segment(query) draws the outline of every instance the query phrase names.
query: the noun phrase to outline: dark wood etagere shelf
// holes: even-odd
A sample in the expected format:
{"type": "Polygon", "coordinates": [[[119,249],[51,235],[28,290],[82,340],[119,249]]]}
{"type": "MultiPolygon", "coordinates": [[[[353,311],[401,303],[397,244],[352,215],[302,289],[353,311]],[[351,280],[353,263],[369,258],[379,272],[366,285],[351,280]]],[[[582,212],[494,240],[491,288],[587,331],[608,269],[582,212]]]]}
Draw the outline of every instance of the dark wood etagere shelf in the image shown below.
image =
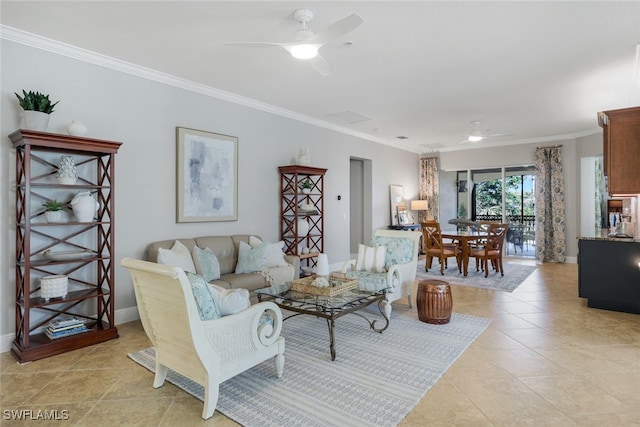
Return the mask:
{"type": "Polygon", "coordinates": [[[19,362],[32,361],[113,339],[119,337],[114,318],[115,230],[115,156],[122,142],[109,141],[21,129],[8,135],[16,151],[16,224],[15,337],[10,350],[19,362]],[[47,223],[43,221],[44,209],[41,203],[60,198],[67,209],[75,194],[89,191],[99,205],[94,222],[75,222],[73,218],[65,222],[47,223]],[[51,340],[44,332],[50,321],[66,317],[75,317],[84,321],[88,331],[51,340]],[[48,275],[64,275],[68,277],[69,291],[65,297],[45,299],[41,297],[40,278],[48,275]],[[57,160],[62,155],[74,157],[79,171],[77,183],[68,185],[58,183],[54,178],[58,171],[57,160]],[[77,258],[52,259],[45,254],[47,250],[63,252],[91,251],[90,255],[77,258]]]}
{"type": "Polygon", "coordinates": [[[301,267],[315,267],[318,254],[324,252],[324,177],[327,169],[300,165],[279,166],[280,180],[280,232],[281,238],[285,243],[284,250],[287,254],[298,255],[301,260],[301,267]],[[308,180],[312,184],[312,188],[307,192],[303,192],[302,183],[308,180]],[[299,219],[308,223],[308,232],[304,234],[300,227],[299,219]],[[301,209],[302,205],[311,206],[313,210],[307,211],[301,209]],[[307,248],[310,252],[302,254],[302,248],[307,248]]]}

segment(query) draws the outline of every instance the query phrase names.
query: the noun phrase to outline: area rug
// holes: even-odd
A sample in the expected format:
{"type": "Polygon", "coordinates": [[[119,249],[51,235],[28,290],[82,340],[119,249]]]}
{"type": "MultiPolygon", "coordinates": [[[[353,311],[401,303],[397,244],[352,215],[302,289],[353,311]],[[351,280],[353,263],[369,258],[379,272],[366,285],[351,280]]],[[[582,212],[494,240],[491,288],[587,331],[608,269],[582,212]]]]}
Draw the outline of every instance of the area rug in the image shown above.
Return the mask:
{"type": "Polygon", "coordinates": [[[458,270],[454,259],[442,276],[440,272],[440,265],[436,259],[433,260],[432,267],[427,273],[425,270],[425,259],[418,260],[416,280],[432,279],[443,280],[451,284],[465,286],[487,289],[506,292],[512,292],[519,286],[536,270],[535,266],[526,265],[514,263],[504,263],[504,277],[492,270],[487,278],[484,277],[484,271],[477,272],[475,266],[469,266],[468,274],[465,278],[458,270]]]}
{"type": "MultiPolygon", "coordinates": [[[[220,387],[220,396],[216,409],[245,427],[285,426],[395,426],[403,419],[452,364],[489,325],[490,319],[454,313],[449,324],[433,325],[419,321],[415,310],[395,303],[389,328],[381,334],[371,331],[366,321],[356,316],[347,315],[335,321],[336,361],[330,361],[328,330],[326,320],[308,316],[298,316],[284,321],[282,334],[286,340],[284,376],[276,380],[273,360],[267,361],[223,383],[220,387]]],[[[167,380],[203,401],[203,387],[170,370],[167,380]]],[[[139,352],[128,354],[130,358],[153,372],[155,365],[155,353],[152,347],[139,352]]],[[[367,317],[375,316],[370,312],[364,312],[367,317]]],[[[149,388],[153,380],[150,376],[149,388]]]]}

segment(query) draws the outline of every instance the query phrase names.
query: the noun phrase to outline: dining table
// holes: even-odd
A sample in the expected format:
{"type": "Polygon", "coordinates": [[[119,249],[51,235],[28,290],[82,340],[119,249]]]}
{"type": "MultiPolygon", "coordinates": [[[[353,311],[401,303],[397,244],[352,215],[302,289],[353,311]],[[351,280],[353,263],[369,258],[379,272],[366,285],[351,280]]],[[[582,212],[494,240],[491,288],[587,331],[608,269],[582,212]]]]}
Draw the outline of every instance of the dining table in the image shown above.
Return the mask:
{"type": "Polygon", "coordinates": [[[471,250],[470,243],[485,239],[489,235],[485,232],[458,230],[449,230],[451,231],[442,230],[442,236],[443,240],[448,238],[458,242],[461,250],[461,259],[463,270],[463,275],[467,277],[469,259],[471,250]]]}

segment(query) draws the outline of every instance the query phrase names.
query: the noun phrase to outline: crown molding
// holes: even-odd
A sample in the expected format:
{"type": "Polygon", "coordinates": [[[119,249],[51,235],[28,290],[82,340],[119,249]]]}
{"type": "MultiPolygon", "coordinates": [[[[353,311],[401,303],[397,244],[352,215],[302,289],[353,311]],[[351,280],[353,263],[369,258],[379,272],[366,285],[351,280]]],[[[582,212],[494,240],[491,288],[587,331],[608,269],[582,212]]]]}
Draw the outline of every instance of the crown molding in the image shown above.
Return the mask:
{"type": "Polygon", "coordinates": [[[404,149],[386,140],[328,122],[265,103],[168,74],[71,45],[5,25],[0,25],[0,39],[2,39],[96,65],[170,86],[193,92],[232,103],[241,105],[326,129],[403,150],[404,149]]]}

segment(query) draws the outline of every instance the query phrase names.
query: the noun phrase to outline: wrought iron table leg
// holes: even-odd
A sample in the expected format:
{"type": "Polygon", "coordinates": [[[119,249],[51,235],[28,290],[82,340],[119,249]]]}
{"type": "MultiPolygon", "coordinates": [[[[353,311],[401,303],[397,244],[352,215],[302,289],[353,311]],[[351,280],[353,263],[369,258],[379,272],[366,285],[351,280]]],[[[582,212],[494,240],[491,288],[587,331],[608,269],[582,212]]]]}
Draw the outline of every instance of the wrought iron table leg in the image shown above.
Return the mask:
{"type": "Polygon", "coordinates": [[[330,346],[331,360],[334,361],[336,356],[335,345],[334,334],[335,322],[333,318],[329,318],[325,320],[327,320],[328,330],[329,330],[330,346]]]}
{"type": "Polygon", "coordinates": [[[377,320],[370,321],[370,327],[375,331],[381,333],[387,329],[390,321],[391,305],[389,302],[383,299],[378,302],[378,308],[383,317],[385,321],[384,327],[377,329],[375,326],[377,320]]]}

